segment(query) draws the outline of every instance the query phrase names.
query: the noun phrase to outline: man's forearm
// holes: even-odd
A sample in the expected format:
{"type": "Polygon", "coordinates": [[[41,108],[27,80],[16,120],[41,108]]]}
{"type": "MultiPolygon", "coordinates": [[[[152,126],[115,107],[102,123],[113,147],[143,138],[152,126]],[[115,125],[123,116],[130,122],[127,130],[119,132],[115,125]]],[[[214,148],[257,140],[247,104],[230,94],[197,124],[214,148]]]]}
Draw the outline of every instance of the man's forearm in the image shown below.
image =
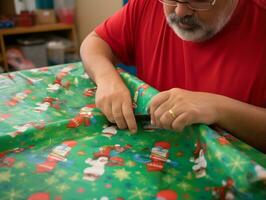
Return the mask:
{"type": "Polygon", "coordinates": [[[113,81],[114,80],[116,79],[120,81],[120,78],[114,67],[115,63],[116,65],[117,60],[108,44],[100,38],[93,32],[83,41],[80,52],[85,68],[86,71],[95,82],[97,84],[108,77],[112,77],[113,81]]]}
{"type": "Polygon", "coordinates": [[[254,146],[263,151],[266,152],[266,109],[264,108],[254,106],[235,100],[226,97],[222,97],[223,101],[219,102],[219,118],[217,124],[221,127],[227,130],[232,133],[237,137],[253,146],[254,146]]]}

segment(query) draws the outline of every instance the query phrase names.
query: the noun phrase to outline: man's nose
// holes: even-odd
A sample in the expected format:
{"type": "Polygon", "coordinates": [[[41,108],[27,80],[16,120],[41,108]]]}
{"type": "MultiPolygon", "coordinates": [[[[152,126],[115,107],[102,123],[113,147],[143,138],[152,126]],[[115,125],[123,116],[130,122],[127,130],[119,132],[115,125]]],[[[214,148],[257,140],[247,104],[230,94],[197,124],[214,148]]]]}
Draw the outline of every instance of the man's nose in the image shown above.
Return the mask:
{"type": "Polygon", "coordinates": [[[189,15],[192,15],[194,11],[190,9],[187,5],[188,4],[182,3],[177,3],[177,5],[175,9],[175,12],[177,16],[182,17],[189,15]]]}

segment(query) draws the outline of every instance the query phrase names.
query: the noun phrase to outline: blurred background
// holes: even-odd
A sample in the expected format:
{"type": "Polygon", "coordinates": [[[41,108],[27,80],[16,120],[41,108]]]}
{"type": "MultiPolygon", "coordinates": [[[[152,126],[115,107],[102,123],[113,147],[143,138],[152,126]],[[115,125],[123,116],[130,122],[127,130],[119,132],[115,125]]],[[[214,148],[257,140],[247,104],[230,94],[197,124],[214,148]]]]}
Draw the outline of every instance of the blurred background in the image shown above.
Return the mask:
{"type": "MultiPolygon", "coordinates": [[[[0,52],[0,73],[33,68],[80,61],[79,52],[79,47],[84,38],[98,25],[121,8],[128,1],[124,0],[7,0],[0,0],[0,43],[1,47],[0,52]]],[[[132,70],[131,67],[121,66],[128,70],[132,70]]]]}

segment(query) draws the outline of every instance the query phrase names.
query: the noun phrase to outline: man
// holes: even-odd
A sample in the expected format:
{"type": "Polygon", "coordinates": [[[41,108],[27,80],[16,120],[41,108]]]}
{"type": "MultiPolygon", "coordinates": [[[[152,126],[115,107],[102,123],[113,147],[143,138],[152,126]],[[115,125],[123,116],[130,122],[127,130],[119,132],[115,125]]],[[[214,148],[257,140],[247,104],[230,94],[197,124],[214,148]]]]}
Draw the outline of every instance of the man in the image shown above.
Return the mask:
{"type": "Polygon", "coordinates": [[[124,128],[128,127],[131,132],[136,132],[137,128],[132,109],[132,103],[130,94],[114,67],[117,62],[136,65],[137,69],[137,76],[161,92],[152,99],[150,105],[150,111],[152,123],[159,127],[181,131],[186,126],[197,123],[215,124],[229,131],[237,137],[266,152],[266,34],[266,0],[190,0],[186,1],[160,0],[131,0],[124,8],[95,29],[83,42],[81,48],[81,55],[87,72],[94,80],[98,87],[96,94],[96,104],[111,122],[116,122],[119,128],[124,128]]]}

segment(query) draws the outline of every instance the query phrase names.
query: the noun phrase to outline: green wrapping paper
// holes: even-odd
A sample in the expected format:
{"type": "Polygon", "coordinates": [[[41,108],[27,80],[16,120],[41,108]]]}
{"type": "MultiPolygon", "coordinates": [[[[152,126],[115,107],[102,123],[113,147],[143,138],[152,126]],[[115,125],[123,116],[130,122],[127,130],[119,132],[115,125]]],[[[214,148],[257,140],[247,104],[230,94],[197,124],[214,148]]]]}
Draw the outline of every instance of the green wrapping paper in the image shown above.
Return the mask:
{"type": "MultiPolygon", "coordinates": [[[[188,127],[182,132],[178,132],[152,128],[146,121],[138,121],[138,133],[132,136],[128,130],[118,130],[116,126],[111,125],[96,107],[94,101],[96,86],[84,72],[82,63],[56,66],[0,75],[0,199],[26,199],[30,200],[41,199],[93,199],[97,200],[118,199],[156,199],[160,200],[191,199],[266,199],[266,155],[253,148],[223,131],[216,131],[205,125],[195,125],[188,127]]],[[[149,102],[158,91],[130,74],[118,69],[118,71],[130,90],[136,114],[146,114],[149,102]]]]}

